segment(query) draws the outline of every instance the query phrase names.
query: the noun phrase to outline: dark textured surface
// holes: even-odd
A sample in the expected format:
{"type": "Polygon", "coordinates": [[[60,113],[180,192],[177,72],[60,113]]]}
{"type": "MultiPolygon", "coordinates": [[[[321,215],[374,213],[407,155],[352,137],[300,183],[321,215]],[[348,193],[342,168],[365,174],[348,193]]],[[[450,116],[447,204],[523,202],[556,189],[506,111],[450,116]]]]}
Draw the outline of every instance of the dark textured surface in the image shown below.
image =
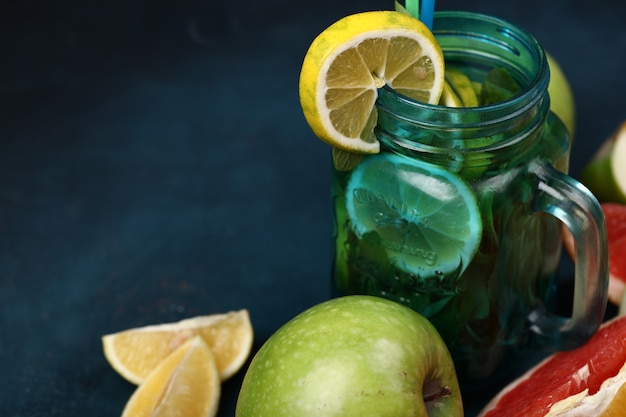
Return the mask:
{"type": "MultiPolygon", "coordinates": [[[[0,314],[0,416],[118,416],[134,388],[111,369],[102,354],[100,335],[127,328],[248,307],[256,333],[255,350],[284,322],[306,308],[329,297],[329,238],[330,230],[328,148],[313,137],[300,112],[297,87],[300,64],[309,43],[317,33],[342,16],[356,11],[393,8],[393,1],[346,2],[325,0],[304,4],[280,0],[229,2],[190,0],[163,2],[5,1],[0,8],[0,314]]],[[[439,1],[438,9],[466,9],[497,15],[529,29],[563,66],[576,94],[579,126],[572,155],[572,174],[576,176],[589,156],[626,116],[626,44],[626,3],[615,0],[589,2],[545,1],[439,1]]],[[[219,416],[232,416],[243,371],[225,384],[219,416]]],[[[468,402],[467,415],[473,416],[482,399],[468,402]]]]}

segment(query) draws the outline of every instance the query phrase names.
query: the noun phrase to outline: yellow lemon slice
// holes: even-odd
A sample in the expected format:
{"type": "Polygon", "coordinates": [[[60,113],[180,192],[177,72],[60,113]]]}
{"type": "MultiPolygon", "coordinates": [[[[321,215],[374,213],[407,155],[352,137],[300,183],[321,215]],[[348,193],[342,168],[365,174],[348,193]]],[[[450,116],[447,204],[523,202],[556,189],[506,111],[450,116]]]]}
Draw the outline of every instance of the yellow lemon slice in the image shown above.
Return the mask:
{"type": "Polygon", "coordinates": [[[457,107],[455,108],[463,107],[463,102],[462,100],[453,89],[450,84],[446,81],[438,104],[442,106],[451,107],[457,107]]]}
{"type": "Polygon", "coordinates": [[[413,99],[437,105],[444,85],[444,61],[443,54],[433,35],[425,25],[413,17],[397,11],[376,11],[355,14],[342,18],[318,35],[309,48],[304,59],[300,76],[299,93],[304,116],[315,134],[329,144],[345,151],[359,153],[379,153],[380,145],[373,133],[378,119],[375,104],[378,94],[377,89],[387,85],[403,95],[413,99]]]}
{"type": "Polygon", "coordinates": [[[150,417],[163,416],[212,417],[216,415],[221,389],[219,375],[216,366],[214,357],[209,348],[200,336],[196,336],[180,346],[165,359],[158,366],[136,390],[127,403],[121,417],[150,417]]]}
{"type": "Polygon", "coordinates": [[[154,325],[131,329],[103,336],[102,340],[105,356],[112,367],[122,376],[130,382],[139,384],[169,355],[181,345],[195,336],[200,335],[213,352],[221,380],[225,380],[239,370],[249,355],[253,341],[253,331],[247,309],[227,313],[195,317],[177,322],[154,325]]]}
{"type": "Polygon", "coordinates": [[[469,77],[460,71],[452,69],[445,69],[445,77],[447,84],[449,84],[451,89],[456,93],[462,103],[462,107],[475,107],[479,106],[478,97],[469,77]]]}

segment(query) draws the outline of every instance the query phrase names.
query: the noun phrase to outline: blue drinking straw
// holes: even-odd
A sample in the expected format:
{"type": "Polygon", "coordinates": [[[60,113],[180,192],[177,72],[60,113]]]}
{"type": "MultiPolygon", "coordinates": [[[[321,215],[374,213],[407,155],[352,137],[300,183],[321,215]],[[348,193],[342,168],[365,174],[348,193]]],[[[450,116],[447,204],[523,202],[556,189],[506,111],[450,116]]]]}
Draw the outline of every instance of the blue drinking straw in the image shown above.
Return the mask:
{"type": "Polygon", "coordinates": [[[419,0],[395,0],[395,9],[398,11],[404,11],[421,21],[431,30],[432,30],[434,16],[435,0],[422,0],[421,5],[419,0]]]}
{"type": "Polygon", "coordinates": [[[435,0],[422,0],[421,6],[418,18],[432,31],[434,15],[435,0]]]}

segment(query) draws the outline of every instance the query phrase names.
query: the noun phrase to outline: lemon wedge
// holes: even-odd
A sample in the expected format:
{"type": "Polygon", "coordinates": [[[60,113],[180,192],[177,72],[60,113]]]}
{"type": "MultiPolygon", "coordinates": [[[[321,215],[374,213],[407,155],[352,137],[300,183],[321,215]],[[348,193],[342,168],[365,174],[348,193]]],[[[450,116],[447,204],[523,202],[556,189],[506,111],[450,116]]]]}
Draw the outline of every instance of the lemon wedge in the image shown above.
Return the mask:
{"type": "Polygon", "coordinates": [[[240,368],[248,357],[253,343],[253,331],[247,309],[227,313],[193,317],[178,322],[153,325],[130,329],[102,336],[102,340],[105,357],[112,367],[123,377],[134,384],[141,384],[153,370],[167,357],[180,346],[197,335],[201,337],[213,352],[221,381],[226,380],[240,368]]]}

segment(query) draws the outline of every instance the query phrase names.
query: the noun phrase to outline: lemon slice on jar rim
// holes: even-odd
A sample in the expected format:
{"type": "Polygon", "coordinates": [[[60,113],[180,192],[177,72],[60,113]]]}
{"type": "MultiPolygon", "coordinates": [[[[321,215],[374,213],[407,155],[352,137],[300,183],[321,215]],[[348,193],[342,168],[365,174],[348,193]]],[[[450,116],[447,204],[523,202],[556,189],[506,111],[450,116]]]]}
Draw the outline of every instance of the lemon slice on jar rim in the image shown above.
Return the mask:
{"type": "Polygon", "coordinates": [[[349,152],[370,154],[380,152],[380,145],[374,134],[377,118],[375,104],[378,88],[387,85],[399,93],[413,99],[433,104],[438,104],[444,85],[444,59],[442,51],[431,31],[418,19],[396,11],[375,11],[354,14],[340,19],[317,36],[307,51],[302,66],[299,85],[300,101],[305,118],[316,136],[336,148],[349,152]]]}

